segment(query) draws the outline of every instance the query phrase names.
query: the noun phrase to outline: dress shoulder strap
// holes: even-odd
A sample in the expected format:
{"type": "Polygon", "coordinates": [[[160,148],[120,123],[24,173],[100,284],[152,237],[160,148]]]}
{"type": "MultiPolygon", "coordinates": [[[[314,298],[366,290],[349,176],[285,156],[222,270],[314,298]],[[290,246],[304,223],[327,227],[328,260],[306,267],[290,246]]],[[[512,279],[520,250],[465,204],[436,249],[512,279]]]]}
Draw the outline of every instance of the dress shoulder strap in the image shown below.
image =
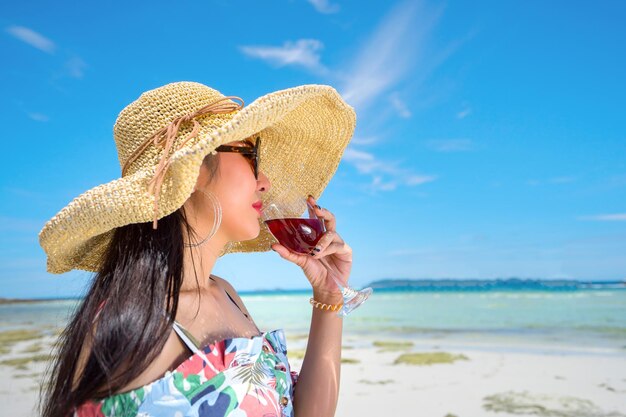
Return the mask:
{"type": "MultiPolygon", "coordinates": [[[[174,320],[173,328],[177,334],[183,342],[191,351],[195,353],[201,351],[201,345],[188,330],[184,328],[181,324],[174,320]]],[[[256,325],[248,315],[242,309],[230,294],[227,290],[219,285],[226,294],[231,301],[242,313],[247,319],[253,323],[258,333],[262,333],[261,332],[256,325]]],[[[212,281],[217,282],[212,276],[208,276],[212,281]]]]}
{"type": "Polygon", "coordinates": [[[173,327],[174,331],[175,331],[182,341],[193,353],[197,353],[200,349],[200,344],[188,330],[184,328],[181,324],[174,320],[173,327]]]}

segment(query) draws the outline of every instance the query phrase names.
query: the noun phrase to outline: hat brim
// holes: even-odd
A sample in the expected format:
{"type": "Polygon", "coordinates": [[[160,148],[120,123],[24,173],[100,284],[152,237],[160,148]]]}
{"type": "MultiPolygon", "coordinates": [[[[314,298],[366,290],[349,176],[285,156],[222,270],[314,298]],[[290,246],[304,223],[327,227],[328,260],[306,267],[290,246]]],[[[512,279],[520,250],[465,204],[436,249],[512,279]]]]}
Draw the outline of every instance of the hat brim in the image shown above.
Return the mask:
{"type": "MultiPolygon", "coordinates": [[[[180,208],[191,195],[204,157],[222,144],[243,139],[257,133],[263,138],[259,170],[264,173],[272,184],[264,199],[269,200],[287,184],[294,186],[305,196],[310,194],[318,199],[337,169],[344,151],[353,135],[356,122],[355,110],[345,102],[333,87],[325,85],[304,85],[270,93],[257,99],[242,109],[229,121],[217,129],[200,121],[201,127],[196,140],[173,154],[160,192],[158,218],[162,218],[180,208]]],[[[48,256],[47,272],[58,274],[75,269],[97,272],[115,229],[128,224],[152,222],[154,197],[148,192],[148,184],[154,173],[154,166],[93,188],[78,196],[46,223],[39,235],[40,244],[48,256]]],[[[229,253],[267,251],[275,239],[261,220],[261,231],[257,237],[248,241],[230,242],[219,256],[229,253]]]]}

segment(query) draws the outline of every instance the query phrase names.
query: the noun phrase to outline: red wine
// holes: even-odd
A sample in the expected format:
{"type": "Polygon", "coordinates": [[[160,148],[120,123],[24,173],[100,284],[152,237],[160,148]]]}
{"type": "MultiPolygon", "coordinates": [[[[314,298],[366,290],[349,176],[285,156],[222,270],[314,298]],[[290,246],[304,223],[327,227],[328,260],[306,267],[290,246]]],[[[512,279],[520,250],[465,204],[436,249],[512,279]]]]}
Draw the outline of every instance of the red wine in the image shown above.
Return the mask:
{"type": "Polygon", "coordinates": [[[322,220],[313,218],[278,218],[265,221],[271,232],[280,244],[298,253],[309,253],[319,240],[324,232],[324,228],[322,220]]]}

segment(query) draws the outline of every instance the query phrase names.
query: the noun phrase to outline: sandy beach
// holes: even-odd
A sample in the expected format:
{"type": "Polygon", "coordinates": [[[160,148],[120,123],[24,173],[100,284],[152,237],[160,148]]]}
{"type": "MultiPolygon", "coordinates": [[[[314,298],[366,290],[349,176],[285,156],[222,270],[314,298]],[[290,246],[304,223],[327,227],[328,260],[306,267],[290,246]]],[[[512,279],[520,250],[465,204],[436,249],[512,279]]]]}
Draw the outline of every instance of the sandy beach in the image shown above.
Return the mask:
{"type": "Polygon", "coordinates": [[[587,353],[560,355],[541,353],[519,353],[484,351],[463,349],[425,350],[406,349],[404,353],[414,352],[416,360],[436,359],[434,364],[393,364],[402,352],[368,348],[343,351],[343,358],[359,358],[359,364],[343,364],[340,399],[336,416],[381,416],[392,411],[392,415],[457,417],[500,416],[616,416],[626,416],[626,356],[602,356],[587,353]],[[447,352],[450,356],[439,355],[443,362],[436,363],[437,353],[447,352]]]}
{"type": "MultiPolygon", "coordinates": [[[[384,415],[457,417],[504,416],[613,417],[626,416],[626,350],[546,346],[518,347],[510,345],[497,346],[475,343],[437,345],[437,341],[364,337],[345,335],[342,361],[340,397],[336,416],[380,416],[384,415]]],[[[38,386],[54,337],[54,328],[46,334],[2,330],[0,367],[3,377],[0,383],[0,400],[3,405],[2,415],[16,417],[33,416],[38,395],[38,386]]],[[[287,335],[291,365],[296,371],[300,369],[307,340],[303,335],[287,335]]]]}

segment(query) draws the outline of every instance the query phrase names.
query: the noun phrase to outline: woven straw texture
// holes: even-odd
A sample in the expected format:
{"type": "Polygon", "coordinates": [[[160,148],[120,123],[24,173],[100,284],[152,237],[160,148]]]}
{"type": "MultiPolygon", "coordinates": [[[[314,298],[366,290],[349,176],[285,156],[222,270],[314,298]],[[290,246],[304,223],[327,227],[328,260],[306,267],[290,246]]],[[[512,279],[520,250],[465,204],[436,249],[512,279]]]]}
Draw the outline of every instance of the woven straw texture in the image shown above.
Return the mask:
{"type": "MultiPolygon", "coordinates": [[[[224,114],[208,114],[196,117],[200,129],[196,136],[183,142],[194,126],[192,122],[181,124],[170,151],[169,164],[160,189],[157,214],[159,219],[179,209],[191,195],[204,157],[220,145],[259,134],[262,140],[259,170],[268,177],[272,187],[261,197],[266,204],[288,184],[296,187],[304,197],[310,193],[317,199],[329,183],[354,132],[357,117],[352,107],[345,103],[334,88],[324,85],[304,85],[267,94],[238,110],[224,114]]],[[[132,223],[152,222],[155,196],[147,190],[165,150],[151,143],[127,168],[122,178],[94,187],[75,198],[46,223],[39,234],[39,241],[47,256],[47,272],[59,274],[75,269],[97,271],[114,229],[132,223]]],[[[173,83],[145,92],[120,112],[113,129],[120,165],[124,166],[128,159],[146,139],[179,117],[189,114],[224,97],[220,92],[200,83],[184,81],[173,83]]],[[[261,231],[258,237],[249,241],[230,242],[219,256],[229,253],[268,251],[275,239],[260,218],[261,231]]]]}

